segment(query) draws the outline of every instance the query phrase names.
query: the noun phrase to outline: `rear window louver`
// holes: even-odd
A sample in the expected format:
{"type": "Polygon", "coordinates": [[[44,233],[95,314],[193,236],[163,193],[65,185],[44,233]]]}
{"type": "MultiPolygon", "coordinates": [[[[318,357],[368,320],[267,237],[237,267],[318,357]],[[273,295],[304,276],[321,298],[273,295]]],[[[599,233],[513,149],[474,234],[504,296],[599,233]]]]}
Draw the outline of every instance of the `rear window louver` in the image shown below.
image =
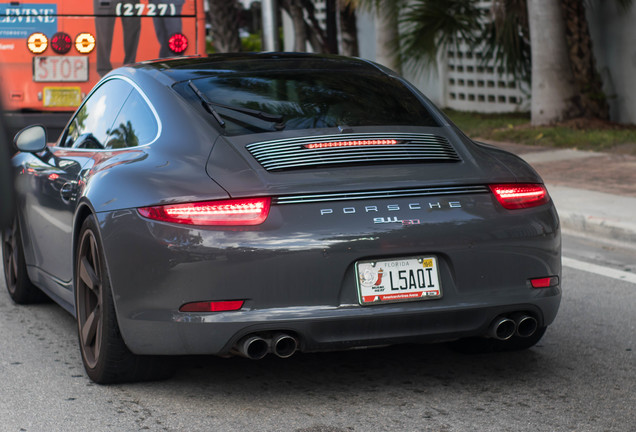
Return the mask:
{"type": "Polygon", "coordinates": [[[259,163],[268,171],[276,171],[331,166],[431,162],[459,162],[460,158],[446,138],[431,134],[383,133],[385,134],[348,134],[293,138],[247,144],[246,148],[259,163]]]}

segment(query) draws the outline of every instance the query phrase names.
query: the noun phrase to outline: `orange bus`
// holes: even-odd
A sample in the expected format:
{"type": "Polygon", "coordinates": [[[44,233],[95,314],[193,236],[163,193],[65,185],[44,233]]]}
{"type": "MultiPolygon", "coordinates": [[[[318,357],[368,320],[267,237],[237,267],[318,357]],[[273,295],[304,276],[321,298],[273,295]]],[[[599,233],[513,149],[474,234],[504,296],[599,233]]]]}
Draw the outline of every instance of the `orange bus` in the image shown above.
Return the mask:
{"type": "Polygon", "coordinates": [[[71,114],[98,80],[111,69],[127,63],[172,56],[205,55],[205,14],[203,0],[54,0],[0,1],[0,91],[9,129],[14,132],[29,124],[38,123],[45,124],[51,133],[49,139],[54,139],[64,126],[71,114]]]}

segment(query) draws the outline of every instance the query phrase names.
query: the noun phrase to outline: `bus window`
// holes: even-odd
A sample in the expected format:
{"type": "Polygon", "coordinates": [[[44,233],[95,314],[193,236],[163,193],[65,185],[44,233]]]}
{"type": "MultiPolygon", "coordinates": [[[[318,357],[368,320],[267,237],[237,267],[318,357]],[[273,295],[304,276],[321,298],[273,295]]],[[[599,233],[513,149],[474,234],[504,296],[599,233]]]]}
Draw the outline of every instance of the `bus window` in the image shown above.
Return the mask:
{"type": "Polygon", "coordinates": [[[50,139],[56,138],[72,114],[99,79],[110,70],[127,63],[179,55],[205,55],[205,13],[202,0],[96,0],[92,2],[65,0],[28,0],[28,2],[0,1],[0,84],[2,101],[12,134],[28,124],[39,123],[48,126],[50,139]]]}

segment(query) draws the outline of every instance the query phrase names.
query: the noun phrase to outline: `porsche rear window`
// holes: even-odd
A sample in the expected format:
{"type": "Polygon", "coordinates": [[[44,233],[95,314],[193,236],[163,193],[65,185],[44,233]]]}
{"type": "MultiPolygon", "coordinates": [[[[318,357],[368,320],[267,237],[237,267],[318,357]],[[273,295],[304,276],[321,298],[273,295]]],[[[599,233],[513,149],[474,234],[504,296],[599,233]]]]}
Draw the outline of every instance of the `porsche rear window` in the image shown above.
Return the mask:
{"type": "MultiPolygon", "coordinates": [[[[174,87],[183,96],[201,109],[208,101],[225,123],[224,129],[227,135],[236,135],[269,131],[355,126],[385,126],[396,125],[425,126],[438,126],[437,122],[415,94],[397,79],[378,74],[370,74],[344,70],[332,71],[266,71],[248,74],[227,73],[193,79],[192,83],[204,96],[205,102],[199,97],[188,82],[181,82],[174,87]]],[[[216,122],[214,116],[210,114],[210,122],[216,122]]]]}

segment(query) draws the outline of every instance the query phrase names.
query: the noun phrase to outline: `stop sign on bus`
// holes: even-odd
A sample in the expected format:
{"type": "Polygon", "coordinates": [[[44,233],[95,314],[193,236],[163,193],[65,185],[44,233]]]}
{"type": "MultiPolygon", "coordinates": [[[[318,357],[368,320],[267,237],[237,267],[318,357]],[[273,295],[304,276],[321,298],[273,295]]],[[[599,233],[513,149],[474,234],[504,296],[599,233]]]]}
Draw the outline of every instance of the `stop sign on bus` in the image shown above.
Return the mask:
{"type": "Polygon", "coordinates": [[[37,82],[83,82],[88,81],[88,57],[84,56],[67,56],[63,57],[57,56],[42,56],[33,58],[34,66],[34,74],[33,79],[37,82]]]}

